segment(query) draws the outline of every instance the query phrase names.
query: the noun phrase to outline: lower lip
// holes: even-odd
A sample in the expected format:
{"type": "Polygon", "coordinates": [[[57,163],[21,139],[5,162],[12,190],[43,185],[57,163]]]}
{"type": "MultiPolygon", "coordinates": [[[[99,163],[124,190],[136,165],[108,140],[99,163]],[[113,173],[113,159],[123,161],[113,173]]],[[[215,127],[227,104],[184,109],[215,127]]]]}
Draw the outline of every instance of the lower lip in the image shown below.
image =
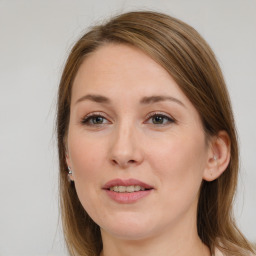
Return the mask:
{"type": "Polygon", "coordinates": [[[152,190],[139,191],[135,192],[127,193],[121,193],[108,190],[105,190],[108,196],[115,201],[122,204],[128,204],[136,202],[141,199],[147,196],[151,193],[152,190]]]}

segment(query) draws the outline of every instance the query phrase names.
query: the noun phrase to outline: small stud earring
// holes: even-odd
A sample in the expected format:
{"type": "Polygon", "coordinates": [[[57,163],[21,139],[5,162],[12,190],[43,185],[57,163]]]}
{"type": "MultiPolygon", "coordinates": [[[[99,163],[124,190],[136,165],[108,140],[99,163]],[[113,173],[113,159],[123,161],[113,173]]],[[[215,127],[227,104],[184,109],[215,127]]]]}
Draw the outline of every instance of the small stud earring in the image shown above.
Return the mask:
{"type": "Polygon", "coordinates": [[[68,165],[68,170],[69,170],[68,174],[71,175],[72,175],[72,171],[70,167],[68,165]]]}
{"type": "Polygon", "coordinates": [[[214,154],[213,158],[216,162],[217,159],[216,154],[215,156],[214,154]]]}

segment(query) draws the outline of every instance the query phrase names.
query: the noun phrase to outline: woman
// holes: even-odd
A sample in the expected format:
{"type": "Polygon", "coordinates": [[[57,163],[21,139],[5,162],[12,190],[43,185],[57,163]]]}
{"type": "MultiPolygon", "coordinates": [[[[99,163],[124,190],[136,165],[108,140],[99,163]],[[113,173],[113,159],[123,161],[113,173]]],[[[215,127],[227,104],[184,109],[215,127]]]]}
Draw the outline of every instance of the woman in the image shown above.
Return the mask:
{"type": "Polygon", "coordinates": [[[68,249],[71,255],[198,255],[249,255],[255,250],[237,228],[232,213],[233,197],[236,189],[238,173],[238,150],[235,127],[229,98],[221,71],[211,49],[194,29],[178,20],[163,14],[151,12],[131,12],[116,17],[104,25],[94,27],[79,40],[73,48],[64,69],[59,88],[57,121],[60,173],[60,192],[63,226],[68,249]]]}

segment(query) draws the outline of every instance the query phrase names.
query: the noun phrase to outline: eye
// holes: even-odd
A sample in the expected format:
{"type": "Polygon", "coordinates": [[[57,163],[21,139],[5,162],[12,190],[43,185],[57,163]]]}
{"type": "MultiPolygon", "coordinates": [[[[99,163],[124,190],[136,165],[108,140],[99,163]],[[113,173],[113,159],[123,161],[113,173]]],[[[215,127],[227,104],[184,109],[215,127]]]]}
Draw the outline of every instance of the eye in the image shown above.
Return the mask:
{"type": "Polygon", "coordinates": [[[147,123],[150,123],[154,125],[167,125],[171,123],[174,123],[175,121],[174,119],[169,116],[165,114],[159,113],[152,113],[154,114],[150,114],[147,118],[147,123]]]}
{"type": "Polygon", "coordinates": [[[97,126],[106,124],[110,123],[103,115],[99,114],[92,113],[94,114],[90,114],[85,117],[81,120],[81,123],[84,125],[93,126],[97,126]]]}

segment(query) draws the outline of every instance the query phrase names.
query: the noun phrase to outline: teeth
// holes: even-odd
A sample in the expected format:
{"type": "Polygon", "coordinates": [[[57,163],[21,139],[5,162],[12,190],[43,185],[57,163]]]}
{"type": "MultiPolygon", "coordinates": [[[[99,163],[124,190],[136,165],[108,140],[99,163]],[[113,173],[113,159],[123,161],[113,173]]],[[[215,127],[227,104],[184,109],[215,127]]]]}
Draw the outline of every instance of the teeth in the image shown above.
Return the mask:
{"type": "Polygon", "coordinates": [[[134,185],[136,186],[118,186],[110,187],[110,190],[116,192],[122,193],[126,192],[130,193],[138,191],[143,191],[146,189],[138,185],[134,185]]]}

